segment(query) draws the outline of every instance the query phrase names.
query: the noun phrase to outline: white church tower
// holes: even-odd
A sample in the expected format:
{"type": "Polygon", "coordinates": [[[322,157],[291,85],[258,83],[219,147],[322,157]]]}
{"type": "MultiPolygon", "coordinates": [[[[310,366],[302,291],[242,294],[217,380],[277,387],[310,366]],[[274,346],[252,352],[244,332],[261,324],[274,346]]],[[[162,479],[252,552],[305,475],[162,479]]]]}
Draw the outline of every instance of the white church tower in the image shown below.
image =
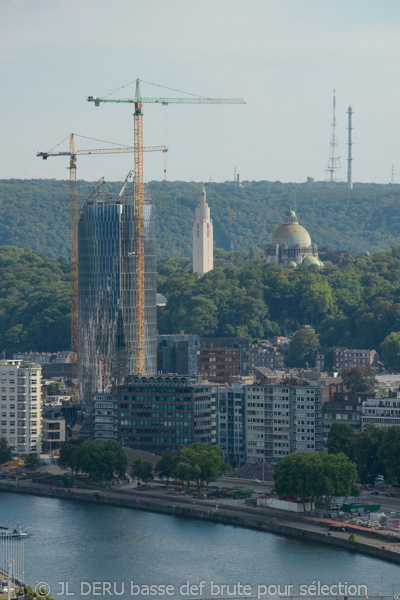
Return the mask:
{"type": "Polygon", "coordinates": [[[199,196],[199,203],[196,209],[196,214],[195,221],[193,225],[193,272],[197,272],[201,278],[207,272],[213,269],[213,226],[210,217],[210,209],[206,201],[206,192],[204,186],[199,196]]]}

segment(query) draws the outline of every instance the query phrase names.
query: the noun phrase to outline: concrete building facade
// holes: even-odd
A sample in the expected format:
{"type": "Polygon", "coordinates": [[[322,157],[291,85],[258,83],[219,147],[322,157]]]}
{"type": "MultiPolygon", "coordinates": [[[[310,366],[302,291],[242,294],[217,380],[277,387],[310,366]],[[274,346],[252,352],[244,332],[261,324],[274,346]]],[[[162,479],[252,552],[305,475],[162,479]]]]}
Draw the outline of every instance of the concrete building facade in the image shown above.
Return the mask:
{"type": "Polygon", "coordinates": [[[349,424],[356,434],[361,432],[361,426],[362,406],[367,397],[367,394],[356,393],[348,391],[342,383],[338,385],[331,385],[329,388],[329,399],[323,403],[322,417],[323,419],[323,442],[326,443],[330,428],[334,422],[349,424]]]}
{"type": "Polygon", "coordinates": [[[213,225],[210,216],[210,209],[206,200],[206,192],[204,186],[200,192],[198,205],[196,208],[195,220],[193,226],[193,272],[198,274],[200,278],[206,273],[213,269],[213,225]]]}
{"type": "Polygon", "coordinates": [[[362,403],[362,410],[361,419],[362,429],[364,429],[366,425],[372,424],[379,428],[383,428],[385,429],[391,426],[400,426],[400,391],[397,392],[397,397],[393,398],[380,397],[368,399],[362,403]]]}
{"type": "Polygon", "coordinates": [[[6,439],[13,451],[14,455],[34,453],[39,456],[41,448],[41,368],[40,364],[24,362],[17,360],[0,360],[0,406],[1,422],[0,435],[6,439]]]}
{"type": "Polygon", "coordinates": [[[110,439],[118,440],[118,388],[113,388],[113,389],[98,393],[93,396],[93,410],[92,414],[93,426],[93,436],[95,440],[106,441],[110,439]]]}
{"type": "Polygon", "coordinates": [[[247,462],[251,463],[272,458],[282,458],[293,452],[314,452],[322,450],[322,394],[320,385],[311,385],[305,381],[300,383],[258,384],[247,386],[246,391],[246,444],[247,462]]]}

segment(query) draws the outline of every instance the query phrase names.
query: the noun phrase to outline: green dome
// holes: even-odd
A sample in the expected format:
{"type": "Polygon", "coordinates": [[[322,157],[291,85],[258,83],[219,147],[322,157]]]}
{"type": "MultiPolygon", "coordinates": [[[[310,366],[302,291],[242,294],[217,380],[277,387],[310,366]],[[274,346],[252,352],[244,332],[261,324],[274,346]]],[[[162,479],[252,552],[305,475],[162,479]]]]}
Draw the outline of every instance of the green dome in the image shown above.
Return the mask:
{"type": "Polygon", "coordinates": [[[297,263],[294,261],[289,261],[286,266],[288,267],[286,268],[292,269],[297,267],[297,263]]]}
{"type": "Polygon", "coordinates": [[[320,263],[319,259],[313,256],[307,256],[303,261],[302,265],[303,264],[307,266],[317,265],[319,267],[321,266],[320,263]]]}
{"type": "Polygon", "coordinates": [[[289,209],[285,214],[283,223],[274,233],[272,237],[272,245],[279,244],[281,245],[286,244],[289,246],[294,246],[298,244],[302,246],[311,246],[311,239],[306,229],[299,224],[295,211],[289,209]]]}
{"type": "Polygon", "coordinates": [[[274,233],[272,237],[272,244],[287,244],[290,246],[299,244],[303,246],[311,246],[311,239],[309,234],[305,228],[298,224],[292,223],[294,224],[284,224],[279,227],[274,233]]]}

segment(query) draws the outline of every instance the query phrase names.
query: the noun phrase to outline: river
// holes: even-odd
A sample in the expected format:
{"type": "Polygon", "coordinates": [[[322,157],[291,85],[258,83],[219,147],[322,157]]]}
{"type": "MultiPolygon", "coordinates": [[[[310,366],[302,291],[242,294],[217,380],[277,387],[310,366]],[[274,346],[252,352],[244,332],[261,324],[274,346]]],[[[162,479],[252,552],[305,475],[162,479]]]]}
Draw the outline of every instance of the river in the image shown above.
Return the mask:
{"type": "Polygon", "coordinates": [[[334,596],[355,595],[387,595],[400,594],[400,566],[338,549],[237,527],[88,503],[0,492],[0,526],[14,527],[17,522],[29,532],[29,537],[15,545],[22,576],[22,544],[24,580],[35,587],[36,582],[47,582],[55,598],[137,597],[210,598],[257,596],[261,598],[273,598],[282,595],[305,596],[330,593],[334,596]],[[151,585],[171,588],[146,589],[151,585]],[[158,594],[146,595],[152,591],[158,594]]]}

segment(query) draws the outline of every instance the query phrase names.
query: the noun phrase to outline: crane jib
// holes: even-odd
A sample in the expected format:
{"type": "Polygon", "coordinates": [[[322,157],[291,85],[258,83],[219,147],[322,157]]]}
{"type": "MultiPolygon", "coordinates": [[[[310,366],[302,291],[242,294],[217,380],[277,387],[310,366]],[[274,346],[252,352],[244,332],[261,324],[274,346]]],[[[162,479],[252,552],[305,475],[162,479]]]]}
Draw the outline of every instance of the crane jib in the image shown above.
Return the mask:
{"type": "Polygon", "coordinates": [[[112,99],[100,98],[92,96],[88,96],[87,101],[94,102],[97,107],[102,103],[132,103],[138,106],[144,103],[149,103],[168,104],[172,103],[183,104],[245,104],[244,100],[240,98],[158,98],[148,97],[142,98],[139,104],[136,99],[112,99]]]}

